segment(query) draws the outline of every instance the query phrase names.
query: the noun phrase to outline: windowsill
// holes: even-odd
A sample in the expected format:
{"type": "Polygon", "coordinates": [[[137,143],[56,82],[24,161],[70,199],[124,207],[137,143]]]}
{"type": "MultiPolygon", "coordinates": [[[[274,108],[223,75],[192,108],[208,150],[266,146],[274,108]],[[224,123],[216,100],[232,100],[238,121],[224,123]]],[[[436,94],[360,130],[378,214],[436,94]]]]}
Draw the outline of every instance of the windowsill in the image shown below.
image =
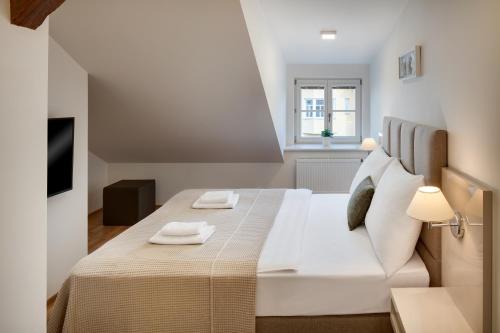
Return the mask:
{"type": "Polygon", "coordinates": [[[343,143],[339,143],[333,144],[329,147],[325,147],[320,143],[308,143],[304,144],[295,144],[286,146],[284,149],[285,152],[296,152],[300,151],[305,152],[303,151],[310,152],[326,152],[330,151],[335,152],[333,151],[352,152],[367,152],[359,147],[362,145],[355,143],[357,144],[343,143]]]}

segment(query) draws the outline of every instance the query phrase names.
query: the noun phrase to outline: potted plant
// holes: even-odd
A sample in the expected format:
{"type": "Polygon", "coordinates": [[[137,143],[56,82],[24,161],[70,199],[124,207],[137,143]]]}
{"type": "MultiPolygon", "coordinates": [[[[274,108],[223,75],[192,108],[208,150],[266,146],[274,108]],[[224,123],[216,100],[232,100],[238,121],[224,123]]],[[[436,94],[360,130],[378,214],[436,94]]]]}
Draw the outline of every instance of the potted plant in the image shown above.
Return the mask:
{"type": "Polygon", "coordinates": [[[330,147],[331,141],[331,137],[333,136],[333,132],[329,129],[324,129],[321,133],[322,138],[323,142],[323,146],[326,147],[330,147]]]}

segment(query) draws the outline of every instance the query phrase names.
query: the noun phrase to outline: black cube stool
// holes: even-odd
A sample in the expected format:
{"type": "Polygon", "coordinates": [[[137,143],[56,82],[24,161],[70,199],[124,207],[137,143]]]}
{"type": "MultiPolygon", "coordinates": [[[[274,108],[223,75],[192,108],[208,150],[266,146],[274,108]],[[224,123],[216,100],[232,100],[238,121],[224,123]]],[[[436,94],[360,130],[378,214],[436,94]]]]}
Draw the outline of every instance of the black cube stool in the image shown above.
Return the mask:
{"type": "Polygon", "coordinates": [[[150,180],[122,180],[108,186],[103,189],[103,225],[133,225],[155,211],[155,179],[150,180]]]}

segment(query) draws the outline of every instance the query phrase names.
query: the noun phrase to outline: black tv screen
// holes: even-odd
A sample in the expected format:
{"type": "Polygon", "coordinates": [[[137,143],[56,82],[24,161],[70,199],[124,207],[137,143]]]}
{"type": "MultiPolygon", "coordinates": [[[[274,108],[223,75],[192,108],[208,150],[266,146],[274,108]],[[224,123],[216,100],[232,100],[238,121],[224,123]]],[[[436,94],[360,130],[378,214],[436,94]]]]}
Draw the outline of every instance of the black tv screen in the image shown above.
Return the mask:
{"type": "Polygon", "coordinates": [[[48,158],[47,191],[48,197],[67,191],[71,190],[73,186],[73,160],[74,138],[74,118],[52,118],[48,120],[48,158]]]}

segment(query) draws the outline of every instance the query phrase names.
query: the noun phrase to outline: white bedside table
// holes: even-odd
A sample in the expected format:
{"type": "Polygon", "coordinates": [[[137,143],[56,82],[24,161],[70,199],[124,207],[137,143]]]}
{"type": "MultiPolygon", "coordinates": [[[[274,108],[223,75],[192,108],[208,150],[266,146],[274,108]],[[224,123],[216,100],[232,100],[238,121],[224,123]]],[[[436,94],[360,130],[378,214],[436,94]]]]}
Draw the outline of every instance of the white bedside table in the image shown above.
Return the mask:
{"type": "Polygon", "coordinates": [[[444,333],[448,332],[457,333],[473,333],[470,327],[461,313],[455,305],[445,288],[393,288],[391,291],[391,311],[390,318],[395,333],[444,333]]]}

